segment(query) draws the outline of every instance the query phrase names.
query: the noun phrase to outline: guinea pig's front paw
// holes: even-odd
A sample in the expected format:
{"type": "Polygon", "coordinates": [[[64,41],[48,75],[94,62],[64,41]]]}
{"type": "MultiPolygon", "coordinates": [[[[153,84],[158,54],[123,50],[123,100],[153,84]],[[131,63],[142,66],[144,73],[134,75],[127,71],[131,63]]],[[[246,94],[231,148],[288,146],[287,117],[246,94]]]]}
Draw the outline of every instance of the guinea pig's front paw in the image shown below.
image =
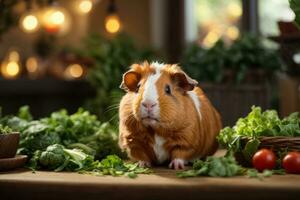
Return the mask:
{"type": "Polygon", "coordinates": [[[173,159],[169,165],[169,169],[170,168],[176,169],[174,170],[184,169],[185,165],[185,161],[183,159],[175,158],[177,159],[173,159]]]}
{"type": "Polygon", "coordinates": [[[147,167],[151,167],[151,163],[147,161],[140,161],[142,160],[138,161],[138,163],[139,167],[143,167],[143,168],[147,167]]]}

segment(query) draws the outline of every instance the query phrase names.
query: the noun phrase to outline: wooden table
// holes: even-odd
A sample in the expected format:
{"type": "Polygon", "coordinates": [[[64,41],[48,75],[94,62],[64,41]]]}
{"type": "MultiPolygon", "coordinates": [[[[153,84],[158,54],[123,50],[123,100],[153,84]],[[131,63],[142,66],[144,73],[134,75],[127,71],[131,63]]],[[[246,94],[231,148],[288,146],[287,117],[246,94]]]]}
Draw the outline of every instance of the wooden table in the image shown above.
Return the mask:
{"type": "Polygon", "coordinates": [[[294,199],[300,200],[300,175],[285,175],[281,176],[277,175],[262,180],[243,177],[221,178],[200,177],[196,178],[182,179],[177,178],[174,171],[168,169],[161,168],[155,169],[155,173],[151,175],[140,175],[135,179],[130,179],[126,177],[99,177],[74,173],[66,173],[44,172],[40,171],[35,173],[27,170],[22,170],[0,173],[0,200],[21,199],[42,199],[44,200],[49,199],[53,200],[60,199],[68,200],[85,199],[106,199],[104,200],[115,199],[133,200],[137,199],[169,200],[209,199],[240,199],[244,200],[271,199],[279,199],[281,200],[294,199]]]}

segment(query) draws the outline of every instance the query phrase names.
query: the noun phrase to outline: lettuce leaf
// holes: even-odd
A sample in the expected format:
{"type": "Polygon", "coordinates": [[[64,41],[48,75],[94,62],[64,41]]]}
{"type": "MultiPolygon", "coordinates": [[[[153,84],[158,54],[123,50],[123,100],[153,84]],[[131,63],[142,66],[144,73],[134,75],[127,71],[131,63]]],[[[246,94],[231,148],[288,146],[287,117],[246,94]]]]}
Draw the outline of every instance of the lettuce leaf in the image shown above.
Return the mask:
{"type": "Polygon", "coordinates": [[[280,136],[293,137],[300,136],[300,119],[298,113],[293,113],[286,117],[282,119],[279,118],[277,111],[273,110],[267,110],[263,112],[260,107],[252,106],[251,111],[247,116],[238,120],[234,127],[226,127],[222,129],[218,137],[218,140],[221,145],[234,152],[242,152],[246,159],[252,157],[253,153],[255,153],[259,145],[258,138],[264,136],[280,136]]]}

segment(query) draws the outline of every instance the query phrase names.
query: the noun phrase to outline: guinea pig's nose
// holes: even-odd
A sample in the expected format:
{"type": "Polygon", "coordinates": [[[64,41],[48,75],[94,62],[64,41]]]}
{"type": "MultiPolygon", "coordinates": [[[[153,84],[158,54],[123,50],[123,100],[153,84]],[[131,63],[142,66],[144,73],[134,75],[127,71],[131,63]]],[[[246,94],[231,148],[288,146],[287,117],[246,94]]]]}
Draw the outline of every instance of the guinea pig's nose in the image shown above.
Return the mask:
{"type": "Polygon", "coordinates": [[[157,103],[153,101],[149,100],[146,100],[142,102],[142,106],[146,108],[146,109],[150,111],[151,110],[157,105],[157,103]]]}

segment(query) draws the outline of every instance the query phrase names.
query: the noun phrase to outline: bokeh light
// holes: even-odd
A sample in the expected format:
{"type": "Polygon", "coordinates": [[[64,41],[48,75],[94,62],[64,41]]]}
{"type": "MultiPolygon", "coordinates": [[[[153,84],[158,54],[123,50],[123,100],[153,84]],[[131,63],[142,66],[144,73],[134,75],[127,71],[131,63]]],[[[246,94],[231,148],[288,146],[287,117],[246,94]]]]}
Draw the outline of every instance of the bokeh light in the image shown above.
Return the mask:
{"type": "Polygon", "coordinates": [[[106,31],[113,34],[114,33],[115,33],[119,32],[121,27],[121,23],[119,17],[117,15],[113,14],[109,15],[108,15],[105,20],[105,27],[106,31]]]}
{"type": "Polygon", "coordinates": [[[37,30],[39,26],[39,22],[37,17],[36,16],[32,14],[28,14],[21,18],[20,23],[21,29],[25,32],[29,33],[33,32],[37,30]]]}
{"type": "Polygon", "coordinates": [[[83,0],[79,2],[78,7],[80,11],[80,12],[85,14],[90,12],[92,8],[93,5],[91,1],[89,0],[83,0]]]}
{"type": "Polygon", "coordinates": [[[46,31],[50,33],[61,33],[63,30],[64,32],[67,30],[69,23],[67,19],[68,19],[66,10],[60,7],[50,7],[46,9],[45,9],[42,16],[43,21],[43,25],[46,31]]]}
{"type": "Polygon", "coordinates": [[[26,68],[29,73],[33,73],[37,71],[38,67],[38,62],[36,58],[34,57],[29,57],[26,62],[26,68]]]}
{"type": "Polygon", "coordinates": [[[239,36],[239,32],[240,33],[238,28],[234,26],[229,27],[226,31],[226,34],[228,38],[232,40],[236,40],[239,36]]]}
{"type": "Polygon", "coordinates": [[[82,77],[84,72],[83,67],[79,64],[73,64],[69,65],[66,69],[64,73],[65,73],[65,77],[68,79],[76,79],[82,77]]]}

